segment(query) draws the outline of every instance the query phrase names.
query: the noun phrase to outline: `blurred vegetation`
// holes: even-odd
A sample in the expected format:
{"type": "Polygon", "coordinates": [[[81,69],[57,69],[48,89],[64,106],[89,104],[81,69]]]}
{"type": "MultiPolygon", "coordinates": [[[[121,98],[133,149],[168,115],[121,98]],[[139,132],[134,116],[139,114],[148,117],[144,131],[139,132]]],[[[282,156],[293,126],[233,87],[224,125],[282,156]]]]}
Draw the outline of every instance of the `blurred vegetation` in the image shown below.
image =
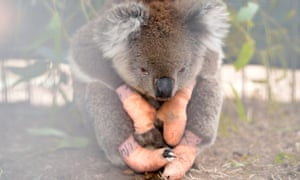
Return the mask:
{"type": "MultiPolygon", "coordinates": [[[[272,89],[277,87],[271,87],[270,78],[270,74],[271,70],[274,66],[282,68],[285,70],[281,76],[275,81],[278,82],[284,80],[287,76],[288,67],[293,70],[293,79],[291,83],[291,96],[293,101],[295,97],[295,87],[296,81],[294,71],[300,65],[299,56],[300,41],[298,37],[299,31],[299,17],[300,3],[297,1],[291,1],[289,3],[278,0],[255,1],[243,0],[239,8],[235,1],[228,0],[228,4],[230,9],[232,28],[226,43],[227,47],[226,52],[227,59],[224,61],[227,63],[233,64],[237,72],[238,71],[242,71],[243,81],[245,77],[244,67],[251,63],[263,65],[266,69],[266,77],[252,82],[266,85],[269,103],[273,103],[272,89]]],[[[247,116],[243,101],[245,89],[242,89],[241,99],[233,86],[231,86],[234,96],[235,96],[237,109],[240,119],[250,121],[247,116]]]]}
{"type": "MultiPolygon", "coordinates": [[[[7,44],[0,49],[0,60],[4,60],[8,58],[19,58],[27,60],[30,62],[27,67],[6,67],[6,69],[20,77],[18,80],[11,85],[12,88],[23,82],[28,82],[32,79],[43,75],[47,77],[45,84],[50,89],[53,94],[53,105],[55,105],[57,100],[58,95],[62,96],[67,103],[69,101],[61,86],[69,82],[70,78],[65,71],[62,70],[61,65],[67,64],[68,49],[72,35],[76,29],[96,15],[97,11],[101,7],[104,2],[104,0],[93,1],[89,0],[71,1],[67,0],[50,0],[32,1],[14,0],[10,2],[16,7],[22,7],[13,10],[21,11],[19,16],[22,16],[24,22],[17,22],[19,28],[15,31],[7,44]],[[28,25],[24,25],[25,23],[29,23],[31,27],[27,28],[28,25]],[[12,46],[15,48],[9,48],[7,49],[5,47],[12,46]]],[[[15,18],[19,19],[20,17],[15,18]]]]}
{"type": "MultiPolygon", "coordinates": [[[[19,80],[15,82],[12,86],[17,86],[20,82],[29,81],[34,78],[45,74],[53,82],[50,86],[54,95],[53,102],[55,104],[57,94],[66,97],[60,86],[68,82],[70,77],[61,69],[61,65],[67,63],[66,59],[68,52],[68,48],[72,35],[80,26],[94,17],[103,4],[105,0],[79,0],[75,1],[63,0],[34,0],[30,1],[16,0],[11,0],[12,3],[26,12],[29,19],[33,19],[32,26],[37,27],[33,30],[29,29],[30,33],[24,34],[21,28],[17,29],[7,45],[6,43],[0,51],[0,60],[4,60],[8,58],[13,58],[17,55],[31,61],[26,68],[9,68],[10,71],[20,76],[19,80]],[[33,58],[38,60],[32,62],[33,58]]],[[[289,67],[300,67],[300,63],[297,59],[300,52],[300,39],[296,37],[299,32],[298,24],[299,26],[299,2],[291,0],[287,1],[273,0],[257,1],[259,0],[243,0],[239,1],[231,0],[225,0],[229,7],[231,15],[231,32],[226,43],[226,56],[225,63],[229,63],[233,64],[237,71],[243,71],[244,67],[250,63],[258,63],[264,65],[267,69],[275,65],[286,69],[289,67]]],[[[245,118],[242,100],[234,89],[238,107],[241,117],[245,118]]],[[[269,80],[267,76],[266,79],[259,80],[257,83],[264,83],[269,87],[269,80]]],[[[282,79],[287,75],[282,74],[282,79]]]]}
{"type": "Polygon", "coordinates": [[[245,2],[242,7],[235,9],[235,1],[228,0],[231,13],[232,27],[230,35],[227,42],[227,63],[233,63],[236,55],[240,55],[239,58],[244,52],[246,57],[252,56],[249,61],[248,58],[235,63],[236,69],[241,69],[241,66],[249,63],[250,60],[255,63],[266,65],[264,66],[276,65],[280,67],[290,67],[294,65],[299,67],[299,61],[292,63],[291,57],[287,54],[294,53],[299,55],[300,41],[297,37],[299,33],[298,24],[299,26],[299,2],[295,1],[281,1],[277,0],[255,1],[242,1],[245,2]],[[241,47],[243,47],[241,52],[241,47]]]}

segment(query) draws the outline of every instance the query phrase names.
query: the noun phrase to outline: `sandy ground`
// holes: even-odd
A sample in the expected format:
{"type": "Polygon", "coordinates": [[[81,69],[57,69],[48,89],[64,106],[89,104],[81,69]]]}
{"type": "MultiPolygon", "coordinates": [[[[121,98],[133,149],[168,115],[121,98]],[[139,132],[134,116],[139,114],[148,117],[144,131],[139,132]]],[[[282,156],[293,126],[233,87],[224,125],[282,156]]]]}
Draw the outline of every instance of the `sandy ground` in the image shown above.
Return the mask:
{"type": "MultiPolygon", "coordinates": [[[[114,179],[126,180],[141,179],[160,179],[153,175],[137,175],[128,170],[113,167],[106,161],[89,131],[83,127],[76,109],[71,105],[55,109],[32,106],[24,104],[17,104],[13,105],[0,105],[0,138],[0,180],[7,180],[85,180],[114,179]],[[88,144],[76,141],[64,140],[69,136],[89,140],[88,144]],[[44,128],[50,128],[64,134],[63,136],[57,132],[50,132],[44,128]]],[[[287,179],[300,179],[300,104],[289,105],[281,104],[266,105],[259,101],[252,100],[247,103],[247,110],[254,112],[251,120],[244,122],[238,116],[234,102],[226,99],[224,106],[218,137],[215,145],[204,151],[197,160],[193,169],[187,174],[185,179],[251,179],[255,180],[260,179],[272,180],[287,179]]]]}

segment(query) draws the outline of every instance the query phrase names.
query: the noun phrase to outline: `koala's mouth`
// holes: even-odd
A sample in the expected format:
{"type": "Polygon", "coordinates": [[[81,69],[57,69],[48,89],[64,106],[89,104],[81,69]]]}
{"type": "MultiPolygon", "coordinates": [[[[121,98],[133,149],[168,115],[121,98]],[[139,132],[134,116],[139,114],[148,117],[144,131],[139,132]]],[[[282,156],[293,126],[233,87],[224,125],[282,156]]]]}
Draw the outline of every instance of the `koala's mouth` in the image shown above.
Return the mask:
{"type": "Polygon", "coordinates": [[[154,93],[145,92],[145,94],[144,92],[145,96],[156,101],[165,102],[165,101],[169,101],[172,97],[164,98],[166,97],[162,98],[164,97],[158,97],[153,94],[154,93]]]}
{"type": "Polygon", "coordinates": [[[173,97],[166,98],[156,97],[154,98],[158,101],[168,101],[173,97]]]}

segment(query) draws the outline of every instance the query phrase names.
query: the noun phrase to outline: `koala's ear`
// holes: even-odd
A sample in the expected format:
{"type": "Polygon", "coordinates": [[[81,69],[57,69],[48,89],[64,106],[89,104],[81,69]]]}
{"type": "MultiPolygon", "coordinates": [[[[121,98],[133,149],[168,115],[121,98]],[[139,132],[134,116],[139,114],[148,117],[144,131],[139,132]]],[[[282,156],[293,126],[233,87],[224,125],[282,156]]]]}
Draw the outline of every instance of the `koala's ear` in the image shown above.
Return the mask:
{"type": "Polygon", "coordinates": [[[112,58],[119,54],[122,54],[127,49],[128,43],[130,40],[138,35],[141,29],[141,26],[145,24],[149,16],[149,11],[143,4],[139,3],[132,2],[130,3],[122,3],[113,7],[112,9],[108,10],[102,18],[96,21],[96,25],[93,31],[94,35],[94,39],[95,41],[103,52],[104,57],[112,58]]]}
{"type": "Polygon", "coordinates": [[[223,44],[223,40],[226,36],[228,32],[230,26],[228,22],[228,12],[225,4],[218,0],[201,0],[198,2],[189,9],[186,13],[184,21],[187,27],[191,33],[195,33],[199,35],[201,43],[202,43],[208,48],[215,50],[219,50],[223,44]]]}

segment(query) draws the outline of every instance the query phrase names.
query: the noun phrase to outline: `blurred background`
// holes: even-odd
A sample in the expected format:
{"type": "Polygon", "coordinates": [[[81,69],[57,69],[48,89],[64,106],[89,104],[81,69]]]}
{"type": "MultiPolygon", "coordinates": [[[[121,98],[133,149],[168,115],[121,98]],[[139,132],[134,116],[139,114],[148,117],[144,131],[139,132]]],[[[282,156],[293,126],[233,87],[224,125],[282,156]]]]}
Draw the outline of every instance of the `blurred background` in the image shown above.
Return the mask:
{"type": "MultiPolygon", "coordinates": [[[[70,40],[74,32],[82,25],[96,15],[104,0],[83,0],[73,1],[63,0],[59,1],[55,0],[26,1],[20,0],[0,0],[0,47],[1,81],[0,86],[1,102],[8,103],[19,101],[25,101],[39,105],[63,104],[71,101],[71,91],[65,87],[70,81],[69,71],[66,59],[70,40]],[[34,92],[42,92],[46,95],[40,96],[34,92]]],[[[279,101],[292,102],[300,99],[299,80],[299,74],[297,70],[300,66],[299,55],[300,51],[299,26],[299,1],[267,0],[262,1],[232,0],[226,0],[231,12],[231,21],[232,25],[230,35],[226,42],[226,55],[225,64],[230,66],[225,66],[223,75],[226,95],[231,96],[235,94],[243,98],[250,97],[261,98],[268,101],[279,101]],[[232,87],[237,93],[232,91],[232,87]]]]}
{"type": "MultiPolygon", "coordinates": [[[[4,159],[21,151],[20,158],[31,153],[34,145],[28,147],[21,143],[24,133],[32,141],[28,136],[41,137],[48,136],[56,138],[55,142],[48,142],[47,147],[56,149],[73,148],[85,148],[91,142],[82,131],[80,123],[80,116],[72,102],[72,92],[70,70],[66,60],[70,41],[74,32],[81,26],[96,16],[97,12],[106,0],[0,0],[0,127],[0,131],[3,138],[9,138],[0,145],[0,178],[9,179],[27,178],[24,168],[13,163],[15,159],[4,159]],[[67,124],[80,124],[75,128],[67,124]],[[16,135],[15,139],[8,139],[16,135]],[[15,169],[23,173],[16,173],[15,169]],[[17,132],[22,132],[19,136],[17,132]]],[[[298,116],[300,95],[300,27],[300,2],[296,0],[224,0],[230,9],[231,31],[226,41],[224,66],[222,70],[223,85],[226,98],[221,119],[220,130],[220,136],[225,136],[231,133],[237,133],[237,124],[243,122],[242,126],[252,126],[256,119],[273,119],[279,117],[290,126],[281,125],[280,132],[294,133],[287,137],[295,149],[291,152],[286,152],[283,147],[276,147],[271,158],[273,163],[281,165],[287,162],[292,157],[294,165],[288,163],[288,167],[293,167],[289,177],[294,178],[299,177],[300,169],[299,156],[290,155],[300,151],[300,121],[298,116]],[[287,116],[277,116],[279,112],[287,116]],[[291,140],[290,136],[294,136],[291,140]]],[[[243,161],[230,159],[230,167],[243,168],[248,164],[243,161]]],[[[28,179],[47,179],[42,169],[39,174],[29,173],[28,179]]],[[[270,167],[264,175],[272,177],[270,173],[275,170],[270,167]]],[[[279,132],[275,131],[275,136],[271,132],[270,138],[277,136],[279,132]]],[[[237,152],[237,156],[245,158],[244,154],[237,152]]],[[[67,172],[55,170],[56,174],[62,174],[67,172]]],[[[63,179],[77,179],[70,175],[63,179]]],[[[261,125],[263,131],[270,125],[261,125]]],[[[48,164],[47,171],[54,167],[48,164]]],[[[220,168],[224,169],[226,159],[220,168]]],[[[82,175],[81,178],[90,177],[82,175]]],[[[54,178],[50,174],[49,179],[54,178]]],[[[99,180],[103,176],[99,175],[99,180]]]]}

